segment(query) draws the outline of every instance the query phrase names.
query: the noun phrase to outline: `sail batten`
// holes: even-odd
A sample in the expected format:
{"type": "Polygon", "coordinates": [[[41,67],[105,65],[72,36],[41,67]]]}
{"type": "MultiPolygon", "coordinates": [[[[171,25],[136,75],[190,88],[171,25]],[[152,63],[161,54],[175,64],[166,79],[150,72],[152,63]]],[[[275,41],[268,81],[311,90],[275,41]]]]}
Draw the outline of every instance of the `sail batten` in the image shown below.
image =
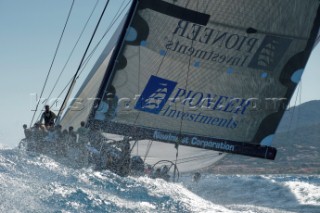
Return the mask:
{"type": "Polygon", "coordinates": [[[146,0],[141,1],[141,2],[145,8],[148,8],[158,12],[162,14],[165,14],[169,16],[199,24],[204,25],[208,23],[210,16],[206,14],[186,8],[174,5],[161,0],[154,0],[152,1],[146,0]]]}

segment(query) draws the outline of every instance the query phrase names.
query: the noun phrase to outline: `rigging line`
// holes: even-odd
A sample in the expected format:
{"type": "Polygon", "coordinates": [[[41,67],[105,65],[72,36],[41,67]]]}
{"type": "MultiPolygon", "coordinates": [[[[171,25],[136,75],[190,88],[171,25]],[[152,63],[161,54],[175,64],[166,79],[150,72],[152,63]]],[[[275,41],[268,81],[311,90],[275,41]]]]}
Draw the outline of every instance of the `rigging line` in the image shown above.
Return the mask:
{"type": "MultiPolygon", "coordinates": [[[[79,41],[83,34],[85,29],[95,10],[98,3],[98,0],[97,0],[95,5],[86,23],[83,28],[81,33],[69,56],[69,57],[62,70],[60,73],[59,77],[58,77],[54,86],[50,93],[48,98],[47,99],[46,103],[50,98],[57,84],[69,61],[79,41]]],[[[53,105],[57,104],[58,100],[71,83],[72,81],[72,77],[70,80],[63,89],[58,96],[56,101],[50,106],[50,109],[53,105]]],[[[85,61],[85,65],[83,66],[81,71],[77,78],[79,78],[79,77],[83,71],[91,57],[92,57],[92,52],[95,52],[96,48],[95,48],[86,59],[85,61]]],[[[40,118],[41,114],[39,114],[38,116],[38,120],[40,118]]]]}
{"type": "MultiPolygon", "coordinates": [[[[126,32],[123,31],[125,35],[124,36],[122,41],[117,40],[117,44],[119,41],[120,43],[115,45],[115,49],[117,49],[117,45],[119,48],[119,52],[115,55],[115,60],[117,61],[119,56],[120,56],[122,48],[124,44],[123,42],[124,42],[126,36],[126,32]]],[[[113,76],[113,72],[115,68],[115,66],[114,64],[111,68],[110,66],[111,75],[109,77],[111,78],[106,79],[105,85],[103,86],[109,85],[109,83],[112,83],[113,76]]],[[[128,19],[126,16],[130,13],[128,12],[132,9],[128,10],[124,17],[125,17],[129,20],[125,20],[128,21],[128,26],[123,25],[122,28],[122,30],[129,30],[124,28],[126,27],[130,27],[132,21],[132,17],[128,19]]],[[[127,7],[130,3],[134,4],[132,3],[134,2],[129,0],[126,6],[125,6],[123,10],[127,8],[127,7]]],[[[106,94],[107,90],[103,90],[105,91],[102,91],[102,96],[100,97],[104,97],[106,94]]],[[[122,1],[121,8],[124,3],[122,1]]],[[[119,17],[117,19],[121,16],[119,14],[119,17]]],[[[118,12],[120,10],[119,8],[118,12]]],[[[121,37],[120,35],[119,39],[121,37]]],[[[100,87],[102,86],[101,84],[100,87]]],[[[100,89],[102,89],[101,87],[100,89]]],[[[101,100],[100,101],[101,103],[101,100]]]]}
{"type": "Polygon", "coordinates": [[[143,162],[144,160],[144,163],[150,151],[153,141],[151,140],[149,140],[146,152],[144,158],[143,162]]]}
{"type": "MultiPolygon", "coordinates": [[[[117,13],[114,17],[111,24],[106,31],[99,41],[93,49],[87,58],[85,59],[82,67],[81,70],[76,79],[78,79],[83,72],[85,68],[95,52],[102,41],[107,34],[110,30],[111,28],[120,17],[120,16],[125,9],[127,8],[130,3],[130,0],[125,7],[121,10],[122,7],[124,3],[123,1],[122,6],[121,4],[120,8],[117,13]]],[[[71,83],[73,78],[70,79],[70,80],[59,94],[57,99],[59,99],[61,96],[71,83]]],[[[57,103],[55,101],[52,105],[52,106],[57,103]]]]}
{"type": "MultiPolygon", "coordinates": [[[[183,120],[181,117],[180,123],[180,127],[179,131],[180,137],[179,136],[180,140],[179,139],[175,146],[176,150],[176,155],[175,164],[177,164],[178,159],[179,147],[181,140],[182,130],[183,120]]],[[[190,55],[188,63],[188,65],[186,79],[186,84],[185,89],[187,90],[188,85],[189,81],[189,78],[190,68],[192,56],[190,55]]],[[[182,110],[183,114],[185,111],[185,105],[183,105],[182,110]]],[[[199,9],[199,1],[197,1],[197,12],[199,9]]],[[[193,40],[191,40],[191,48],[193,48],[194,42],[193,44],[193,40]]],[[[191,1],[188,1],[188,5],[189,3],[191,1]]]]}
{"type": "MultiPolygon", "coordinates": [[[[164,63],[165,57],[166,57],[168,53],[168,49],[166,49],[166,51],[164,53],[162,58],[161,59],[160,63],[156,72],[156,74],[157,76],[161,68],[163,63],[164,63]]],[[[135,119],[134,124],[136,124],[138,119],[140,115],[140,113],[139,111],[135,119]]],[[[173,34],[172,37],[172,39],[176,36],[173,34]]],[[[189,4],[190,0],[189,0],[187,4],[189,4]]],[[[177,158],[177,153],[176,155],[176,160],[177,158]]],[[[140,60],[140,59],[139,57],[139,62],[140,60]]],[[[139,71],[140,73],[140,68],[139,71]]],[[[139,56],[140,57],[140,53],[139,56]]]]}
{"type": "Polygon", "coordinates": [[[184,159],[179,159],[179,161],[175,164],[181,164],[191,162],[197,160],[202,160],[207,159],[209,160],[217,157],[219,156],[218,154],[214,156],[211,155],[209,159],[209,156],[198,156],[197,158],[195,157],[192,159],[193,158],[187,159],[188,158],[184,159]]]}
{"type": "Polygon", "coordinates": [[[314,49],[316,47],[319,42],[320,44],[320,36],[319,34],[314,43],[314,49]]]}
{"type": "Polygon", "coordinates": [[[139,140],[135,139],[133,144],[132,145],[130,149],[130,153],[131,153],[136,145],[137,145],[138,141],[139,140]]]}
{"type": "Polygon", "coordinates": [[[290,120],[287,131],[290,131],[291,129],[291,127],[295,111],[296,107],[299,94],[300,92],[301,82],[300,80],[297,90],[297,94],[295,98],[295,102],[293,107],[291,108],[293,108],[291,113],[290,114],[290,120]]]}
{"type": "Polygon", "coordinates": [[[130,2],[130,0],[125,7],[122,10],[121,9],[124,3],[124,1],[121,5],[119,9],[111,22],[111,23],[101,38],[97,43],[93,49],[90,53],[88,57],[85,59],[83,64],[84,64],[81,69],[82,69],[80,73],[78,74],[77,79],[78,79],[84,70],[84,69],[90,60],[100,44],[101,44],[102,40],[103,40],[110,30],[113,25],[114,27],[115,22],[120,18],[120,16],[125,9],[126,9],[130,2]],[[119,11],[121,10],[121,12],[119,11]]]}
{"type": "Polygon", "coordinates": [[[138,70],[138,93],[140,96],[140,84],[141,70],[141,44],[139,47],[139,51],[138,49],[139,53],[139,57],[138,70]]]}
{"type": "Polygon", "coordinates": [[[98,0],[96,0],[96,2],[91,12],[78,38],[65,64],[56,81],[50,93],[46,102],[47,103],[56,87],[62,75],[65,70],[66,67],[70,60],[72,55],[73,55],[74,51],[78,44],[80,40],[81,39],[84,32],[87,27],[88,24],[94,12],[95,11],[98,4],[98,0]]]}
{"type": "Polygon", "coordinates": [[[188,159],[189,158],[182,159],[180,158],[177,163],[178,164],[180,164],[194,161],[198,160],[202,160],[207,159],[209,162],[211,158],[212,159],[216,159],[214,158],[220,155],[216,154],[214,157],[213,155],[207,156],[199,156],[188,159]]]}
{"type": "Polygon", "coordinates": [[[206,153],[196,156],[194,156],[181,158],[180,157],[179,162],[181,162],[195,160],[199,159],[210,158],[215,156],[218,155],[217,153],[213,155],[214,151],[213,153],[212,150],[207,150],[211,152],[210,153],[206,153]]]}
{"type": "MultiPolygon", "coordinates": [[[[95,46],[89,55],[85,60],[83,64],[80,72],[76,78],[76,80],[79,78],[82,73],[92,57],[95,52],[102,41],[108,33],[110,30],[119,19],[123,13],[125,11],[126,11],[131,2],[129,1],[126,2],[128,3],[124,6],[123,6],[125,2],[122,2],[122,3],[117,12],[114,16],[111,22],[111,23],[99,41],[95,46]]],[[[72,81],[72,79],[71,79],[67,86],[66,86],[60,94],[59,97],[61,96],[64,91],[65,91],[68,86],[72,81]]],[[[124,17],[127,16],[128,13],[127,12],[124,16],[124,17]]],[[[80,114],[77,115],[80,116],[80,114]]]]}
{"type": "MultiPolygon", "coordinates": [[[[156,72],[155,75],[157,76],[162,66],[162,64],[163,64],[166,57],[168,53],[168,49],[169,50],[166,46],[166,50],[162,56],[161,60],[157,69],[156,68],[156,72]]],[[[135,117],[134,125],[135,125],[140,115],[140,110],[137,114],[136,119],[135,117]]],[[[175,35],[173,32],[172,35],[172,41],[175,37],[175,35]]],[[[140,70],[139,71],[140,73],[140,70]]]]}
{"type": "Polygon", "coordinates": [[[92,42],[97,30],[99,26],[106,9],[110,1],[111,0],[107,0],[104,8],[100,16],[98,23],[97,23],[93,33],[85,51],[77,69],[77,70],[74,76],[71,84],[68,91],[67,92],[66,96],[58,113],[57,117],[59,118],[60,115],[63,109],[65,104],[66,104],[67,99],[70,94],[74,84],[76,80],[76,78],[80,70],[86,55],[92,42]]]}
{"type": "Polygon", "coordinates": [[[208,9],[209,9],[210,0],[208,0],[207,4],[205,8],[204,13],[206,14],[208,9]]]}
{"type": "MultiPolygon", "coordinates": [[[[111,23],[111,24],[105,32],[99,41],[92,50],[86,59],[84,60],[83,65],[81,68],[81,70],[76,79],[78,79],[83,72],[85,68],[88,64],[94,53],[95,53],[102,41],[108,33],[110,30],[113,25],[114,27],[115,22],[120,18],[120,16],[122,13],[128,6],[130,2],[121,10],[123,3],[122,4],[120,7],[120,8],[117,13],[114,17],[111,23]]],[[[59,98],[66,89],[66,86],[61,92],[58,97],[59,98]]],[[[73,78],[71,78],[67,85],[67,87],[71,83],[73,78]]]]}
{"type": "Polygon", "coordinates": [[[59,49],[60,47],[61,42],[67,25],[69,21],[70,16],[74,5],[75,0],[73,0],[70,8],[68,14],[67,19],[64,26],[62,33],[61,33],[59,41],[55,51],[54,56],[52,61],[48,72],[42,89],[39,99],[38,104],[37,102],[36,108],[31,120],[30,125],[31,127],[36,113],[38,109],[40,102],[41,99],[45,89],[46,85],[47,82],[49,77],[54,63],[59,49]]]}
{"type": "Polygon", "coordinates": [[[120,16],[125,9],[126,9],[130,2],[127,3],[127,4],[122,10],[121,9],[123,5],[124,3],[120,6],[120,8],[117,12],[117,13],[114,17],[111,23],[101,38],[97,43],[87,58],[85,59],[83,64],[84,64],[81,71],[78,75],[77,78],[79,78],[82,73],[83,72],[85,67],[88,63],[97,49],[99,45],[100,45],[102,41],[108,33],[110,31],[111,27],[113,27],[115,23],[120,17],[120,16]],[[120,9],[121,11],[120,13],[120,9]]]}
{"type": "MultiPolygon", "coordinates": [[[[87,65],[92,56],[95,52],[102,41],[110,30],[114,25],[116,21],[120,18],[120,16],[125,9],[127,8],[130,3],[130,0],[125,6],[124,8],[123,6],[124,2],[122,2],[122,3],[116,14],[113,18],[110,25],[109,26],[101,38],[97,43],[89,55],[84,61],[85,66],[87,65]]],[[[80,73],[77,78],[79,78],[80,75],[83,71],[84,67],[82,67],[82,71],[80,73]]]]}
{"type": "MultiPolygon", "coordinates": [[[[142,94],[140,92],[141,90],[140,85],[141,71],[140,73],[141,69],[141,44],[139,47],[139,52],[138,56],[139,54],[138,58],[139,56],[138,71],[138,95],[142,94]]],[[[144,159],[144,163],[146,159],[151,147],[146,151],[146,153],[144,159]]],[[[139,151],[138,142],[137,143],[137,155],[139,155],[139,151]]],[[[135,120],[134,124],[136,124],[139,114],[138,115],[135,120]]]]}
{"type": "Polygon", "coordinates": [[[189,6],[190,0],[188,0],[188,2],[186,4],[185,8],[187,8],[189,6]]]}
{"type": "Polygon", "coordinates": [[[303,90],[302,85],[302,81],[300,81],[300,87],[299,100],[299,105],[301,105],[302,99],[302,88],[303,90]]]}

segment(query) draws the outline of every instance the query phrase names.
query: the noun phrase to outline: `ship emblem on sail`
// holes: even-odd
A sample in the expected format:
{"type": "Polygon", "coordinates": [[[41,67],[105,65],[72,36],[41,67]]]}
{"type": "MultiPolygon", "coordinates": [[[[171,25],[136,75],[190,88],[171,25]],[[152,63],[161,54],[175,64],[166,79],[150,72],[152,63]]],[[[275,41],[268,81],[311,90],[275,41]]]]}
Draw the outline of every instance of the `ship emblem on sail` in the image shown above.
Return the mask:
{"type": "Polygon", "coordinates": [[[177,84],[177,82],[172,81],[155,76],[151,76],[144,90],[136,104],[135,107],[136,110],[147,112],[155,114],[159,114],[162,109],[170,97],[170,96],[174,90],[177,84]]]}
{"type": "Polygon", "coordinates": [[[284,54],[287,50],[292,40],[287,38],[271,36],[267,35],[253,57],[248,67],[255,69],[265,70],[268,71],[273,71],[281,60],[284,54]]]}
{"type": "Polygon", "coordinates": [[[275,61],[274,57],[276,49],[277,49],[276,47],[279,43],[276,41],[272,41],[272,42],[266,45],[262,50],[259,56],[258,57],[258,62],[257,62],[259,66],[262,66],[267,67],[271,65],[275,61]]]}
{"type": "MultiPolygon", "coordinates": [[[[145,106],[143,107],[153,110],[158,109],[161,103],[165,98],[167,93],[167,88],[159,88],[156,92],[151,95],[145,102],[145,106]]],[[[166,87],[167,85],[165,84],[162,86],[166,87]]]]}

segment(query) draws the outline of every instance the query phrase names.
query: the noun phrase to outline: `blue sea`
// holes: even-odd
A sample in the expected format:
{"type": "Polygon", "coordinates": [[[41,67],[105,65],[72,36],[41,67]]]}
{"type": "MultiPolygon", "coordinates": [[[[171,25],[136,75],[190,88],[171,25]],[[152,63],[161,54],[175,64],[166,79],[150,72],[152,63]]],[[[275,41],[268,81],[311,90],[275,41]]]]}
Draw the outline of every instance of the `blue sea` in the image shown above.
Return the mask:
{"type": "Polygon", "coordinates": [[[152,179],[145,177],[120,177],[108,171],[98,172],[90,168],[82,169],[73,169],[60,164],[46,156],[33,153],[27,153],[17,149],[0,148],[0,212],[60,212],[64,213],[71,212],[121,212],[125,213],[134,212],[210,212],[281,213],[294,212],[320,213],[320,175],[228,175],[204,174],[198,183],[192,182],[192,174],[183,174],[177,183],[170,183],[160,179],[152,179]]]}

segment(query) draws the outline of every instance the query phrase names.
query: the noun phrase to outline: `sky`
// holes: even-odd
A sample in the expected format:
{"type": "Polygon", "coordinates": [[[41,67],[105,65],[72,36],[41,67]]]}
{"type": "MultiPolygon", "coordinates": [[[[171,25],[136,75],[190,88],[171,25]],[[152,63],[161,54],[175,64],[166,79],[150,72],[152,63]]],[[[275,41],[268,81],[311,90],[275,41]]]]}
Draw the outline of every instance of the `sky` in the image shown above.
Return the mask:
{"type": "MultiPolygon", "coordinates": [[[[36,105],[36,96],[39,97],[56,50],[69,10],[72,4],[72,0],[0,0],[0,70],[1,74],[0,81],[1,100],[0,111],[0,143],[14,148],[24,136],[22,126],[25,122],[29,127],[36,105]]],[[[57,97],[75,73],[88,42],[106,1],[86,0],[76,0],[72,12],[51,71],[43,96],[47,98],[51,90],[81,32],[92,10],[96,7],[85,31],[67,65],[56,88],[51,97],[57,97]]],[[[320,85],[318,81],[320,77],[320,46],[318,45],[314,50],[306,67],[301,82],[301,92],[298,96],[298,103],[303,103],[312,100],[320,100],[320,85]]],[[[96,45],[111,23],[117,12],[125,7],[130,0],[111,0],[98,30],[92,46],[96,45]]],[[[108,33],[100,44],[78,80],[75,90],[81,83],[108,41],[111,33],[108,33]]],[[[296,93],[291,100],[295,100],[296,93]]]]}
{"type": "MultiPolygon", "coordinates": [[[[1,113],[0,128],[0,143],[14,148],[24,136],[22,126],[25,123],[29,126],[32,117],[36,108],[36,97],[39,98],[48,72],[54,57],[55,52],[73,0],[0,0],[0,70],[1,74],[0,81],[0,88],[2,100],[0,108],[1,113]]],[[[64,98],[64,94],[60,96],[59,95],[63,89],[74,75],[78,67],[94,29],[107,1],[95,0],[76,0],[67,26],[56,57],[51,70],[48,82],[42,97],[44,98],[48,97],[78,38],[93,9],[96,8],[71,58],[64,71],[56,88],[51,96],[52,98],[57,97],[64,98]]],[[[92,42],[92,47],[96,46],[111,24],[119,9],[122,11],[130,0],[111,0],[103,17],[94,40],[92,42]]],[[[111,33],[107,33],[90,60],[77,82],[74,91],[79,87],[107,43],[111,33]]],[[[93,48],[90,48],[88,52],[91,53],[93,48]]],[[[110,32],[115,29],[111,27],[110,32]]],[[[34,119],[38,118],[37,114],[34,119]]]]}

